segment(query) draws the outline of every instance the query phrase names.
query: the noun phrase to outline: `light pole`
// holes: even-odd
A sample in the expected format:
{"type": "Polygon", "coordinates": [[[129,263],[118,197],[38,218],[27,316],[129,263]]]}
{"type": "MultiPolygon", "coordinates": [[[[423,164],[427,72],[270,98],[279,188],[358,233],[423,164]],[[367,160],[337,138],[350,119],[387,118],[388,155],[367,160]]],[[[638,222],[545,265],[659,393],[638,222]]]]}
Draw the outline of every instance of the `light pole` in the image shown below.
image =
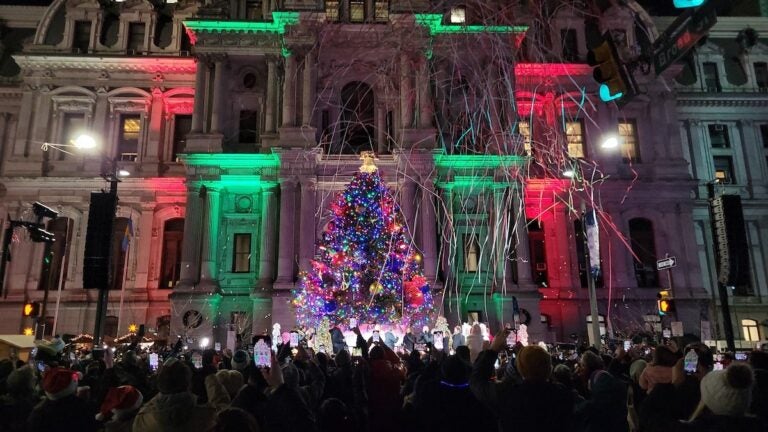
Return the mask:
{"type": "MultiPolygon", "coordinates": [[[[112,254],[111,247],[113,240],[113,228],[109,229],[107,245],[108,250],[105,260],[101,260],[101,264],[108,275],[106,285],[97,287],[99,292],[97,304],[93,338],[94,350],[100,346],[103,338],[109,294],[110,282],[112,278],[112,254]]],[[[108,158],[108,172],[102,172],[101,177],[109,183],[110,187],[107,193],[111,199],[108,201],[112,207],[109,213],[113,222],[116,214],[118,197],[117,192],[120,178],[130,175],[129,171],[119,168],[116,158],[108,158]]],[[[98,147],[96,139],[88,133],[82,133],[68,144],[44,143],[40,149],[47,152],[50,148],[69,154],[74,154],[70,148],[82,151],[90,151],[98,147]]],[[[109,223],[111,228],[113,223],[109,223]]]]}

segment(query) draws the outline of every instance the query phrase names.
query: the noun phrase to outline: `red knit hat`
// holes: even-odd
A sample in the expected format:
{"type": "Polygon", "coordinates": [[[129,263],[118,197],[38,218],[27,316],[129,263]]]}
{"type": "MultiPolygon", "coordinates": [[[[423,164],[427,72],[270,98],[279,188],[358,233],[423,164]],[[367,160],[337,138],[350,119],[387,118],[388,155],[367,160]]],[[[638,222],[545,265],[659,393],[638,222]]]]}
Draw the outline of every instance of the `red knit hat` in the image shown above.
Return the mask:
{"type": "Polygon", "coordinates": [[[54,400],[63,398],[70,395],[74,394],[77,388],[79,377],[78,373],[69,369],[57,367],[48,370],[44,373],[42,387],[49,399],[54,400]]]}
{"type": "Polygon", "coordinates": [[[141,405],[143,401],[143,396],[135,387],[128,385],[110,388],[101,406],[99,414],[96,415],[96,419],[102,421],[109,420],[114,413],[118,418],[122,414],[137,410],[141,405]]]}

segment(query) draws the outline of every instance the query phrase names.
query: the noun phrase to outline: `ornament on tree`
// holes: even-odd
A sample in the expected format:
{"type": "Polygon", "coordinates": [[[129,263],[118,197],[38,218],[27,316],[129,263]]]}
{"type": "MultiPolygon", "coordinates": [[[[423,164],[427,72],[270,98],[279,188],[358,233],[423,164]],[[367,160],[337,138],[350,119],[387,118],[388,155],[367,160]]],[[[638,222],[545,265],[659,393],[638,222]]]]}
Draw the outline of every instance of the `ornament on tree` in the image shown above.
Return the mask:
{"type": "Polygon", "coordinates": [[[400,209],[376,168],[372,152],[364,152],[361,156],[363,164],[346,188],[336,196],[330,207],[330,218],[317,249],[317,255],[310,269],[300,274],[300,286],[294,293],[293,304],[296,308],[298,323],[315,328],[324,317],[329,318],[331,326],[341,324],[351,316],[358,316],[365,322],[388,324],[422,325],[428,322],[433,303],[430,288],[420,266],[421,257],[413,246],[400,209]]]}

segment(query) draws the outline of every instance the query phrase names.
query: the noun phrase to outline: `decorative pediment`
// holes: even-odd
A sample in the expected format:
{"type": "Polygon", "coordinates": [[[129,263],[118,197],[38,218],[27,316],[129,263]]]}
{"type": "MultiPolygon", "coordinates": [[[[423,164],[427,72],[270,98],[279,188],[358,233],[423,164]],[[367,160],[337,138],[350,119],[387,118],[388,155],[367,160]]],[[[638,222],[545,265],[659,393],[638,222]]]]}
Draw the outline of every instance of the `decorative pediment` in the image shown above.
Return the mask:
{"type": "Polygon", "coordinates": [[[67,0],[66,5],[67,9],[75,8],[86,9],[100,9],[101,6],[98,0],[67,0]]]}
{"type": "Polygon", "coordinates": [[[154,11],[154,6],[147,0],[126,0],[122,5],[122,11],[154,11]]]}
{"type": "Polygon", "coordinates": [[[720,46],[709,41],[708,41],[698,48],[697,49],[697,54],[701,56],[722,56],[725,54],[725,50],[720,46]]]}
{"type": "Polygon", "coordinates": [[[116,97],[109,97],[110,113],[135,113],[148,112],[150,104],[150,101],[146,98],[116,97]]]}
{"type": "Polygon", "coordinates": [[[77,96],[68,96],[65,95],[61,96],[53,96],[52,99],[54,106],[54,111],[82,113],[91,113],[95,104],[95,100],[89,97],[77,96]]]}
{"type": "Polygon", "coordinates": [[[83,57],[40,55],[15,55],[13,57],[22,70],[29,71],[62,70],[92,70],[101,72],[128,71],[142,72],[154,74],[158,72],[167,73],[187,73],[194,74],[196,70],[196,65],[193,58],[163,58],[145,57],[138,61],[134,58],[128,57],[83,57]]]}
{"type": "Polygon", "coordinates": [[[749,55],[754,56],[768,56],[768,46],[763,43],[758,42],[757,44],[752,47],[748,50],[749,55]]]}

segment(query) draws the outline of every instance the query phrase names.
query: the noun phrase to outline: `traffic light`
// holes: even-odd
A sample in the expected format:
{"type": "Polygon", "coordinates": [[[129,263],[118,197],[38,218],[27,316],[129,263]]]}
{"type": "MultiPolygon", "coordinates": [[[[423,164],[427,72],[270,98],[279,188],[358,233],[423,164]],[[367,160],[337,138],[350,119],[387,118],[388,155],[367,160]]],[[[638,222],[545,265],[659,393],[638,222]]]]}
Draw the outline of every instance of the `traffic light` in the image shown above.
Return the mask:
{"type": "Polygon", "coordinates": [[[667,315],[675,310],[674,301],[671,297],[669,290],[663,290],[658,293],[657,298],[657,303],[658,313],[661,317],[667,315]]]}
{"type": "Polygon", "coordinates": [[[674,0],[673,3],[675,7],[680,9],[687,8],[692,8],[697,7],[702,5],[707,1],[705,0],[674,0]]]}
{"type": "Polygon", "coordinates": [[[624,64],[622,63],[612,38],[608,32],[603,35],[603,41],[595,47],[590,49],[587,59],[589,65],[594,66],[593,77],[600,84],[599,93],[600,99],[604,102],[608,102],[615,101],[620,104],[629,100],[636,92],[636,85],[631,75],[624,64]]]}
{"type": "Polygon", "coordinates": [[[55,241],[55,236],[53,233],[49,232],[38,226],[33,226],[28,228],[29,235],[33,242],[44,243],[51,243],[55,241]]]}
{"type": "Polygon", "coordinates": [[[23,309],[23,316],[28,317],[32,317],[34,318],[39,316],[41,311],[41,306],[39,302],[29,302],[24,304],[23,309]]]}

